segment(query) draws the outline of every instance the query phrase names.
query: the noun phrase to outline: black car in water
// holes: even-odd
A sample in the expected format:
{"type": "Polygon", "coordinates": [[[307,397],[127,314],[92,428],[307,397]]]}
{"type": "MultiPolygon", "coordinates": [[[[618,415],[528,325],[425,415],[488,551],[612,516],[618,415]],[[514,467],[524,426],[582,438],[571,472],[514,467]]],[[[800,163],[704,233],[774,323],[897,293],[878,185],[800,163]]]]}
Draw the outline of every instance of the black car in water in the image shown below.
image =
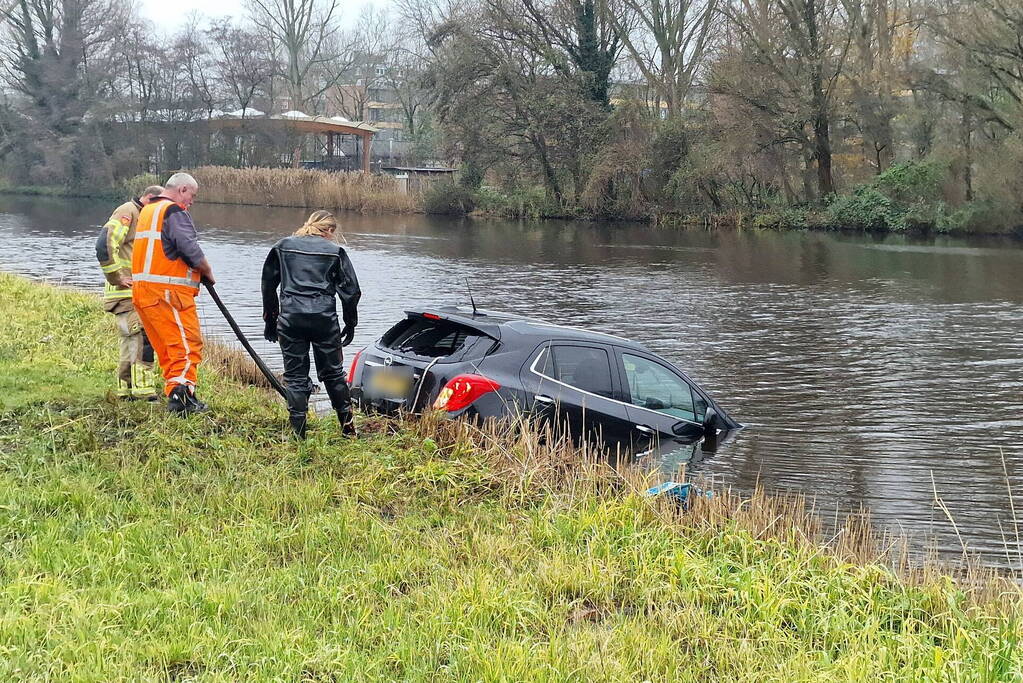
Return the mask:
{"type": "Polygon", "coordinates": [[[611,450],[641,452],[673,442],[685,443],[741,427],[706,392],[679,369],[640,344],[618,337],[506,314],[451,306],[412,311],[378,340],[353,356],[349,377],[354,398],[363,410],[390,413],[402,410],[417,412],[433,407],[454,416],[503,418],[524,415],[559,428],[566,426],[574,439],[595,438],[611,450]]]}

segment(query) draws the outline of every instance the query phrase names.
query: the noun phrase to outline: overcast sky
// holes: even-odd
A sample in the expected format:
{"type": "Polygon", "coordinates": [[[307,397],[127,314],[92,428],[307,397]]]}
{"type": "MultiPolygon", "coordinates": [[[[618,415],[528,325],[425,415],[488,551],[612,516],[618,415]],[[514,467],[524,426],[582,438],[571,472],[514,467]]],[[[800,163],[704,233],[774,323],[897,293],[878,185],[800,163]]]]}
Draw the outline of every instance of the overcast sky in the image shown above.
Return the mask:
{"type": "MultiPolygon", "coordinates": [[[[209,17],[219,18],[225,16],[240,18],[244,16],[243,0],[139,0],[139,6],[142,16],[152,21],[159,27],[163,27],[172,31],[181,26],[186,20],[189,14],[194,11],[209,17]]],[[[387,4],[386,0],[339,0],[340,20],[345,23],[354,22],[363,6],[371,4],[383,7],[387,4]]]]}

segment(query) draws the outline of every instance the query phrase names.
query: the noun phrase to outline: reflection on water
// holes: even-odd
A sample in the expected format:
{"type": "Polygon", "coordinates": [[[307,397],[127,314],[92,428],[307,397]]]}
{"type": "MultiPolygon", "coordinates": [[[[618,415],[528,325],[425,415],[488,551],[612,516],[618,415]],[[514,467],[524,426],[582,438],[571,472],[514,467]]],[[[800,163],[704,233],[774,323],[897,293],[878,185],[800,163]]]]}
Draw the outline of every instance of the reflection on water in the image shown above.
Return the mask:
{"type": "MultiPolygon", "coordinates": [[[[454,220],[424,216],[342,216],[349,251],[365,291],[354,349],[375,339],[406,310],[437,302],[467,302],[466,277],[479,305],[635,338],[681,365],[748,428],[708,458],[698,449],[662,456],[661,472],[685,462],[721,486],[783,488],[808,492],[824,507],[866,504],[877,519],[919,537],[934,535],[937,546],[952,557],[960,551],[955,533],[933,503],[935,488],[949,508],[970,548],[1005,564],[1004,534],[1014,539],[1007,484],[1019,494],[1023,476],[1023,249],[1013,242],[940,239],[917,242],[907,238],[797,233],[669,231],[634,225],[454,220]]],[[[0,267],[98,290],[101,278],[93,256],[95,229],[111,208],[99,202],[0,198],[0,267]]],[[[223,298],[267,361],[279,368],[278,350],[261,339],[259,270],[270,244],[302,223],[302,210],[198,205],[194,213],[223,298]]],[[[222,336],[230,334],[211,302],[200,298],[208,332],[222,336]]]]}

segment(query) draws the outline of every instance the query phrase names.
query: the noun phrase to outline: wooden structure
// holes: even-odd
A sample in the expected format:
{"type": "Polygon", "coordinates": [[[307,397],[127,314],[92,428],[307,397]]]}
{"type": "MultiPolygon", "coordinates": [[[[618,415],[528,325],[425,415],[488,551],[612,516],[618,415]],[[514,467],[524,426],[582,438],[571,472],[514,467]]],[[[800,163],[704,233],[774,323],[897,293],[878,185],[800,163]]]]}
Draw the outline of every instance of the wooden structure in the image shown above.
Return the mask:
{"type": "Polygon", "coordinates": [[[334,157],[338,138],[345,135],[354,135],[361,139],[361,167],[364,172],[370,173],[371,148],[373,135],[380,129],[366,122],[339,121],[338,119],[319,116],[293,115],[277,115],[266,117],[243,118],[232,116],[223,116],[209,120],[208,124],[212,130],[238,130],[257,131],[271,133],[275,130],[297,133],[320,135],[326,135],[327,158],[334,157]]]}

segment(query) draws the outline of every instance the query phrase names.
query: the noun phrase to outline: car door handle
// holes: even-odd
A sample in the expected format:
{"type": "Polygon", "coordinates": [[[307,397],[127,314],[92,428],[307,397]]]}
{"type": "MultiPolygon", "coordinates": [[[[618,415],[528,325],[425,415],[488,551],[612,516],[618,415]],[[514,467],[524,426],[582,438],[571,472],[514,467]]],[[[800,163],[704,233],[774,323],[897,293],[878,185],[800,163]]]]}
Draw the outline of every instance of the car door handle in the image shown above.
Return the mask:
{"type": "Polygon", "coordinates": [[[640,432],[646,435],[651,436],[657,433],[655,430],[645,425],[636,425],[636,429],[640,432]]]}
{"type": "Polygon", "coordinates": [[[546,395],[540,394],[535,395],[535,401],[546,404],[552,404],[556,401],[551,397],[546,395]]]}

